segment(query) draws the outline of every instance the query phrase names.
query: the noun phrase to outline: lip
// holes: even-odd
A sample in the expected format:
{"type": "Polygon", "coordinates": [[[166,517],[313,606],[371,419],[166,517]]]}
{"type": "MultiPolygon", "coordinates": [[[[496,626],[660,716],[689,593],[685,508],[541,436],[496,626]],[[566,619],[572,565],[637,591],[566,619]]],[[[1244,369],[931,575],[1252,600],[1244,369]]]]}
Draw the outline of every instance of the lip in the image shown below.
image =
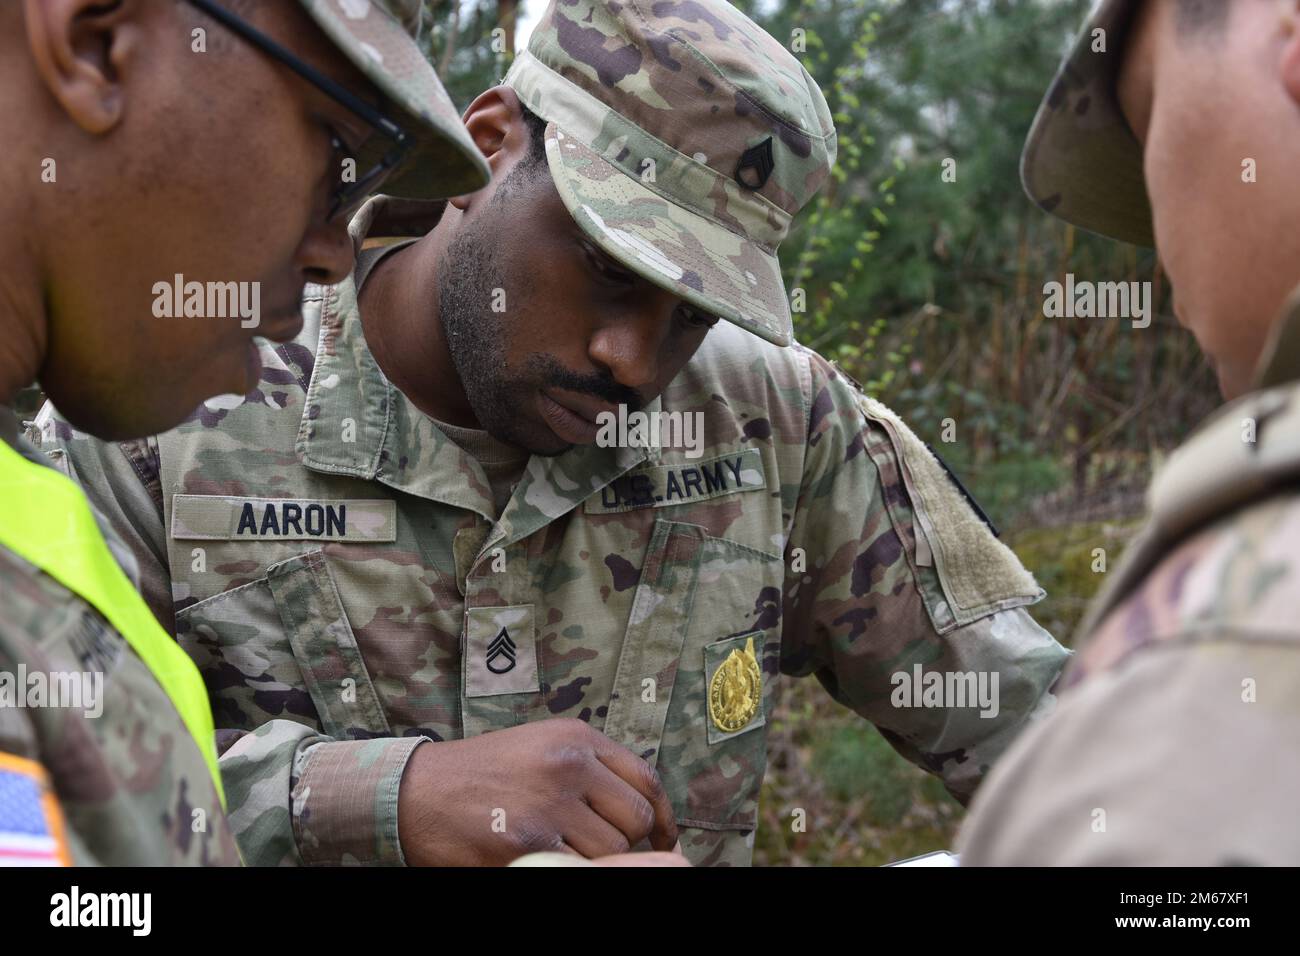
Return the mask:
{"type": "Polygon", "coordinates": [[[262,323],[256,328],[252,330],[255,335],[279,343],[284,343],[293,340],[301,331],[304,325],[304,319],[300,309],[295,308],[272,313],[268,322],[262,323]]]}
{"type": "Polygon", "coordinates": [[[544,394],[557,404],[578,416],[594,424],[599,422],[601,415],[618,415],[618,407],[592,396],[563,389],[553,388],[544,390],[544,394]]]}
{"type": "Polygon", "coordinates": [[[539,393],[539,404],[542,417],[554,433],[562,440],[575,445],[586,445],[594,443],[599,432],[599,427],[594,420],[558,401],[545,390],[539,393]]]}

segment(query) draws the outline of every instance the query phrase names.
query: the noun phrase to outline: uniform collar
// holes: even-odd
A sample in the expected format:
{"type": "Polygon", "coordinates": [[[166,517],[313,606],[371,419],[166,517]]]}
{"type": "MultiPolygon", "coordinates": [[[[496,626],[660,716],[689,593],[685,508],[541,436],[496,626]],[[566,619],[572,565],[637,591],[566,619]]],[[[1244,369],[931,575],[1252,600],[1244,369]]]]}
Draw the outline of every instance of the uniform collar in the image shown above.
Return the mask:
{"type": "Polygon", "coordinates": [[[1300,380],[1300,286],[1292,294],[1271,331],[1257,370],[1256,384],[1257,388],[1266,388],[1300,380]]]}
{"type": "Polygon", "coordinates": [[[0,403],[0,439],[25,459],[36,464],[51,467],[50,462],[40,450],[26,438],[21,420],[12,407],[0,403]]]}
{"type": "Polygon", "coordinates": [[[18,443],[20,431],[18,418],[10,407],[0,404],[0,440],[19,451],[18,443]]]}
{"type": "MultiPolygon", "coordinates": [[[[491,522],[495,514],[490,485],[481,467],[386,379],[365,342],[353,276],[322,291],[319,341],[296,446],[303,465],[315,471],[376,481],[403,492],[480,514],[491,522]]],[[[555,457],[532,456],[490,543],[508,543],[524,538],[569,511],[648,457],[646,449],[576,446],[555,457]]],[[[381,209],[382,197],[364,206],[349,227],[357,250],[381,209]]],[[[658,399],[648,410],[658,409],[658,399]]]]}

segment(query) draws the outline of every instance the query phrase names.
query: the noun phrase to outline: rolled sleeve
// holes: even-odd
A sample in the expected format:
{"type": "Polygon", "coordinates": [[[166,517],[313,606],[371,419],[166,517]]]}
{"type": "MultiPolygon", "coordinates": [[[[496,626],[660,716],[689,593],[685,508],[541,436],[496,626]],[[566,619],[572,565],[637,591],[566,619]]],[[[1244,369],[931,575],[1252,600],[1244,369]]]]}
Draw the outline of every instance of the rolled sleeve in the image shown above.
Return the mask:
{"type": "Polygon", "coordinates": [[[398,818],[399,790],[407,762],[414,750],[429,738],[415,737],[320,743],[306,751],[292,794],[294,834],[305,865],[406,865],[399,841],[398,818]]]}

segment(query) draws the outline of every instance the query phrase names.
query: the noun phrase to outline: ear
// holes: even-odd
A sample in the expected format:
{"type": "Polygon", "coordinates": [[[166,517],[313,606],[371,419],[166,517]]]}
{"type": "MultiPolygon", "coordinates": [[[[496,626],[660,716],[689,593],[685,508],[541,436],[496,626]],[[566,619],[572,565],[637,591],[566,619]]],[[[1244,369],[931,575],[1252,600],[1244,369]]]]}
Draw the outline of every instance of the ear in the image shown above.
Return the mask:
{"type": "Polygon", "coordinates": [[[93,135],[103,134],[121,122],[124,110],[124,93],[120,73],[141,42],[141,31],[137,22],[139,4],[134,0],[23,0],[29,48],[37,73],[55,100],[78,127],[93,135]]]}
{"type": "MultiPolygon", "coordinates": [[[[471,139],[487,160],[494,179],[508,170],[513,163],[526,154],[530,147],[528,129],[523,119],[522,106],[517,94],[512,88],[503,85],[491,88],[480,94],[470,105],[464,114],[463,121],[471,139]]],[[[466,209],[475,193],[450,199],[449,203],[459,209],[466,209]]]]}
{"type": "Polygon", "coordinates": [[[1289,9],[1283,16],[1281,26],[1284,39],[1284,47],[1281,61],[1282,81],[1285,89],[1295,104],[1300,105],[1300,22],[1300,2],[1285,4],[1289,9]]]}

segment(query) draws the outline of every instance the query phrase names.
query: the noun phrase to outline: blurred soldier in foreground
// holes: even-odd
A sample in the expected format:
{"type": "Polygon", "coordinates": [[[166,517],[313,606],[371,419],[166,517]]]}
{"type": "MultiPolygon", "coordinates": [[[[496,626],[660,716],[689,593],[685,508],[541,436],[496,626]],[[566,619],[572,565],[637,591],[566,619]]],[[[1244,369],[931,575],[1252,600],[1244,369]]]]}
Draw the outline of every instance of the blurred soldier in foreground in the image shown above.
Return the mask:
{"type": "Polygon", "coordinates": [[[796,215],[830,173],[836,146],[828,108],[814,81],[786,49],[723,1],[606,4],[579,0],[552,4],[505,81],[471,104],[464,123],[494,171],[491,188],[432,211],[377,198],[351,224],[356,244],[415,226],[422,238],[366,249],[351,281],[308,290],[305,331],[290,345],[264,348],[262,381],[243,399],[208,403],[174,432],[119,446],[83,440],[50,414],[43,433],[133,541],[152,605],[203,670],[228,747],[221,759],[236,831],[247,860],[259,863],[501,863],[534,849],[600,856],[648,844],[703,864],[748,864],[766,761],[766,729],[785,676],[813,675],[963,800],[1030,717],[1046,709],[1066,653],[1025,611],[1043,592],[910,429],[813,353],[792,343],[791,314],[775,251],[796,215]],[[676,437],[640,418],[674,415],[676,437]]]}
{"type": "Polygon", "coordinates": [[[0,864],[236,864],[240,857],[222,806],[211,711],[199,671],[161,628],[132,585],[132,555],[76,488],[23,439],[9,403],[36,379],[79,430],[119,439],[170,427],[212,393],[248,390],[260,377],[256,334],[288,342],[301,330],[300,299],[305,283],[339,281],[354,267],[346,217],[410,155],[424,165],[388,182],[388,188],[427,197],[474,189],[486,171],[418,48],[381,6],[325,2],[214,5],[170,0],[31,0],[0,4],[0,110],[6,153],[0,202],[0,653],[0,864]],[[175,282],[243,284],[242,314],[209,312],[203,290],[176,310],[158,296],[175,282]],[[355,159],[357,176],[341,173],[355,159]]]}
{"type": "Polygon", "coordinates": [[[1300,297],[1289,295],[1300,280],[1300,190],[1295,173],[1300,147],[1300,35],[1295,1],[1107,0],[1094,14],[1044,102],[1026,146],[1023,169],[1027,191],[1044,208],[1087,229],[1157,248],[1174,286],[1178,313],[1213,362],[1229,405],[1208,419],[1158,474],[1148,494],[1152,517],[1087,617],[1057,712],[1025,735],[982,788],[959,841],[964,864],[1300,864],[1296,795],[1300,790],[1300,497],[1300,297]],[[1092,53],[1093,29],[1106,29],[1108,53],[1092,53]]]}

